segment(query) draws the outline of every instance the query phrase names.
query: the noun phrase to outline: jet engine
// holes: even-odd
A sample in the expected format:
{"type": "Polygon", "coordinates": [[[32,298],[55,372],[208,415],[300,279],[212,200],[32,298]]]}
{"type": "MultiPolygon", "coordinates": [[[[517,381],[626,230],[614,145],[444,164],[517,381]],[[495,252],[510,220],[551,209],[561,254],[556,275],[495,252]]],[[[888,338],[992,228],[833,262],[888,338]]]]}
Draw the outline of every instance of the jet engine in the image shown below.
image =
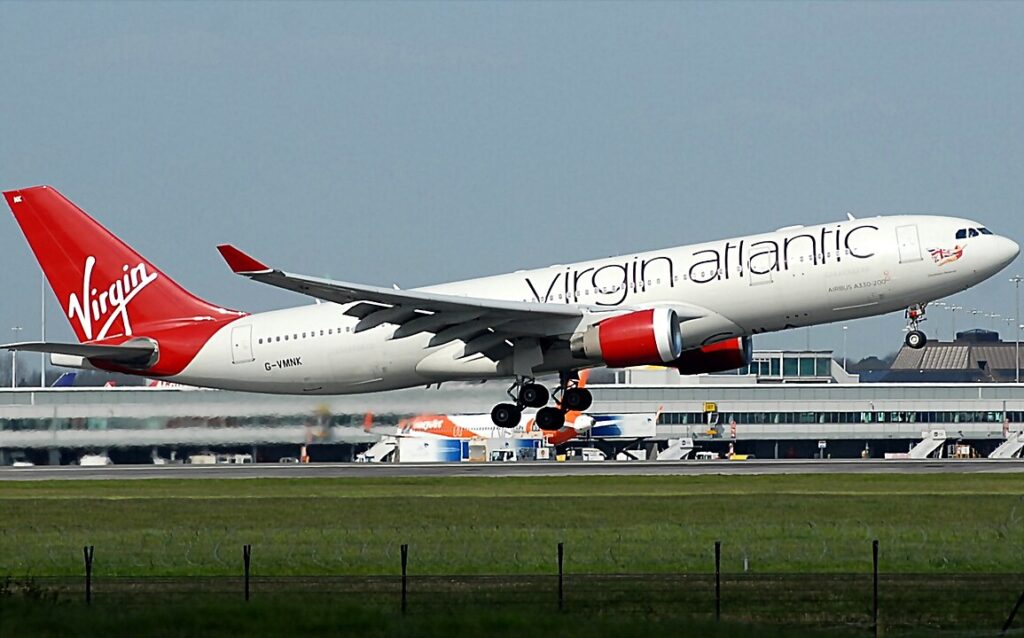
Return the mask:
{"type": "Polygon", "coordinates": [[[638,365],[663,365],[679,358],[682,354],[683,342],[677,314],[674,310],[666,308],[655,308],[617,316],[604,320],[573,336],[569,343],[574,357],[603,362],[608,367],[626,367],[638,365]]]}
{"type": "Polygon", "coordinates": [[[739,368],[748,365],[752,358],[752,340],[748,337],[739,337],[715,343],[690,351],[683,353],[681,357],[671,363],[672,367],[676,367],[682,375],[690,375],[725,371],[739,368]]]}

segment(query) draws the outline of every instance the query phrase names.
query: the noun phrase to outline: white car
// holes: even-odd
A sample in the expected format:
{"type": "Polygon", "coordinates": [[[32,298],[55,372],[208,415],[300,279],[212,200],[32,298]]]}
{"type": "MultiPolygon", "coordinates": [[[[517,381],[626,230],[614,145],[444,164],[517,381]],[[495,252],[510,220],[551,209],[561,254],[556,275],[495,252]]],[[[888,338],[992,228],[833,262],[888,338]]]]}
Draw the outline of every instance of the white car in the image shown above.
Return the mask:
{"type": "Polygon", "coordinates": [[[577,453],[581,461],[588,462],[596,461],[600,462],[608,459],[604,452],[596,448],[580,448],[577,453]]]}
{"type": "Polygon", "coordinates": [[[104,466],[113,465],[113,464],[109,456],[105,454],[86,454],[79,458],[78,464],[81,466],[104,466]]]}

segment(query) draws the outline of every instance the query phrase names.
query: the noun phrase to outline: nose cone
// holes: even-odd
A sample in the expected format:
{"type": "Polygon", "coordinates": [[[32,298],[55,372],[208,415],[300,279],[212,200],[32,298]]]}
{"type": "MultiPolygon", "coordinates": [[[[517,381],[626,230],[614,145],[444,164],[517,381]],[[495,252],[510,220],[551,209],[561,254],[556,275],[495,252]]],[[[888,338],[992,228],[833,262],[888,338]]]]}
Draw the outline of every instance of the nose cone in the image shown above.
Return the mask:
{"type": "Polygon", "coordinates": [[[1019,255],[1020,249],[1018,243],[1006,237],[999,236],[999,241],[994,250],[994,255],[998,260],[1000,267],[1004,267],[1014,260],[1019,255]]]}

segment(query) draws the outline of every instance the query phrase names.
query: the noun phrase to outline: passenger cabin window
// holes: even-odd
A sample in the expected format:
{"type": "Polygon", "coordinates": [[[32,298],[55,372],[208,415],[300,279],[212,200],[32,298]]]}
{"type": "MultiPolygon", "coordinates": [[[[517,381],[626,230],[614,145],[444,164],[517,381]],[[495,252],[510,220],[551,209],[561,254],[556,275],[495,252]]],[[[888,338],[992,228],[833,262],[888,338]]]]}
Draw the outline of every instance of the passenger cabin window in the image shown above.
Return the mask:
{"type": "Polygon", "coordinates": [[[967,230],[965,229],[959,229],[956,233],[955,238],[958,239],[965,239],[967,236],[967,230]]]}

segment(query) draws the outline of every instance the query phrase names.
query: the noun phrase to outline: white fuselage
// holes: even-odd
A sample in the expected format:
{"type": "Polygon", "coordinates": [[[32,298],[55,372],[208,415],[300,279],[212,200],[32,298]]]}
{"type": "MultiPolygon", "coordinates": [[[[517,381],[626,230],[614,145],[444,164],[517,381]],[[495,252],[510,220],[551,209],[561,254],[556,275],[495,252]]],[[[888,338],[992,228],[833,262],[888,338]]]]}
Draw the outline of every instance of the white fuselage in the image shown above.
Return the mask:
{"type": "MultiPolygon", "coordinates": [[[[1017,256],[1017,244],[1003,237],[979,232],[983,225],[966,219],[928,216],[891,216],[784,229],[770,233],[468,280],[425,288],[432,292],[483,298],[617,309],[666,306],[678,309],[681,316],[699,316],[681,323],[685,349],[691,349],[728,338],[883,314],[941,298],[963,290],[995,274],[1017,256]],[[958,230],[975,229],[974,235],[957,239],[958,230]]],[[[250,391],[285,393],[342,394],[401,388],[452,380],[512,376],[508,364],[483,357],[456,358],[453,354],[464,342],[433,344],[431,332],[393,339],[396,327],[387,323],[356,333],[357,318],[344,314],[348,306],[324,303],[245,316],[225,326],[210,339],[188,366],[171,380],[190,384],[250,391]]],[[[536,368],[537,372],[555,371],[571,365],[563,349],[536,368]]]]}

